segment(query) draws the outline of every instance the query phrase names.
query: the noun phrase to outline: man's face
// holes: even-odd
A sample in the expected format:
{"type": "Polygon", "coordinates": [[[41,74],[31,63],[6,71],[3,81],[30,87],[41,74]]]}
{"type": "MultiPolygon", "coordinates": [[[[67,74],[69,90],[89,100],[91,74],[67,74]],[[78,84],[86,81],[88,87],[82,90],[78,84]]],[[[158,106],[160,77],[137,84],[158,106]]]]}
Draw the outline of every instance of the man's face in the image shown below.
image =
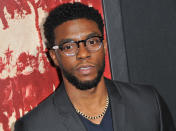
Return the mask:
{"type": "MultiPolygon", "coordinates": [[[[93,87],[97,85],[100,80],[104,70],[105,61],[104,63],[106,46],[107,46],[106,41],[103,41],[103,43],[100,49],[95,52],[89,52],[81,41],[78,51],[76,55],[72,56],[68,56],[63,53],[63,51],[59,50],[55,52],[50,52],[51,56],[54,61],[56,65],[60,66],[62,74],[67,80],[78,88],[83,90],[92,88],[93,87]]],[[[61,43],[61,41],[65,41],[70,40],[77,41],[84,40],[93,35],[94,36],[102,36],[97,24],[94,21],[86,19],[77,19],[73,20],[70,20],[62,24],[55,28],[54,32],[55,34],[55,40],[57,44],[61,43]]]]}

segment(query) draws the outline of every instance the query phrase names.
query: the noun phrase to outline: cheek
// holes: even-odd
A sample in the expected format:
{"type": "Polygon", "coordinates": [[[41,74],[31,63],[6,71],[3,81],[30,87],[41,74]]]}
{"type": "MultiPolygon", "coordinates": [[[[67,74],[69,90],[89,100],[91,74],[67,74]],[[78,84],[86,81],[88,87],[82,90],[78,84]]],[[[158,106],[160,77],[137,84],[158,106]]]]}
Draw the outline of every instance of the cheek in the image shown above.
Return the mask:
{"type": "Polygon", "coordinates": [[[61,64],[62,68],[67,69],[65,70],[73,69],[75,65],[76,62],[74,61],[76,61],[75,58],[71,57],[70,58],[63,56],[61,56],[59,62],[61,64]]]}
{"type": "Polygon", "coordinates": [[[102,64],[105,58],[105,55],[104,50],[101,50],[96,56],[95,54],[96,58],[96,61],[99,66],[102,64]]]}

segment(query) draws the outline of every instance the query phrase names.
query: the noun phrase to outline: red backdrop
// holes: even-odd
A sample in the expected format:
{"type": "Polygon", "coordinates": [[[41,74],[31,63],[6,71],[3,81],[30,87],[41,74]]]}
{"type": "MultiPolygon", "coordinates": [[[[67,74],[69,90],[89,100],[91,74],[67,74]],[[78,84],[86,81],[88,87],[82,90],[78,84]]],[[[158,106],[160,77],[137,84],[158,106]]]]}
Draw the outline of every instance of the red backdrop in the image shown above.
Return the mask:
{"type": "MultiPolygon", "coordinates": [[[[13,130],[14,122],[20,117],[35,107],[39,103],[55,90],[55,89],[59,83],[59,79],[55,70],[49,63],[45,54],[44,38],[43,36],[42,25],[47,14],[51,9],[60,4],[67,2],[82,2],[97,9],[102,13],[101,0],[0,0],[0,131],[8,131],[13,130]]],[[[109,78],[111,78],[110,70],[109,65],[108,55],[106,55],[106,66],[104,75],[109,78]]]]}

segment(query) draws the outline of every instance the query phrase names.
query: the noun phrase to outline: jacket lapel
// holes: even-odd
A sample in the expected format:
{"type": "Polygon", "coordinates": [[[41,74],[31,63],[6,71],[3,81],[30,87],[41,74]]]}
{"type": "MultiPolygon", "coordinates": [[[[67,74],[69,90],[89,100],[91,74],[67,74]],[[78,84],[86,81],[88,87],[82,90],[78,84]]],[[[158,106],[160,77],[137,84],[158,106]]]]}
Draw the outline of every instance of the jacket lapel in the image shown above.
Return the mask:
{"type": "MultiPolygon", "coordinates": [[[[66,93],[65,88],[63,82],[62,82],[58,89],[55,91],[53,99],[54,106],[55,106],[60,118],[58,119],[62,119],[64,124],[68,130],[77,131],[86,131],[86,130],[82,122],[76,112],[73,106],[66,93]]],[[[116,86],[115,83],[105,78],[105,83],[108,90],[112,112],[113,126],[114,131],[124,131],[125,129],[125,106],[121,95],[120,94],[120,90],[117,84],[116,86]]]]}
{"type": "Polygon", "coordinates": [[[60,119],[62,119],[65,126],[66,126],[67,130],[76,131],[86,131],[86,130],[83,124],[75,110],[73,106],[66,93],[65,88],[63,82],[62,82],[58,89],[55,91],[53,99],[54,105],[56,109],[56,110],[59,114],[60,119]]]}
{"type": "Polygon", "coordinates": [[[120,94],[120,90],[117,84],[115,86],[115,83],[107,79],[105,79],[106,87],[107,87],[110,100],[112,113],[113,125],[113,127],[114,131],[124,131],[125,129],[125,106],[121,95],[120,94]]]}

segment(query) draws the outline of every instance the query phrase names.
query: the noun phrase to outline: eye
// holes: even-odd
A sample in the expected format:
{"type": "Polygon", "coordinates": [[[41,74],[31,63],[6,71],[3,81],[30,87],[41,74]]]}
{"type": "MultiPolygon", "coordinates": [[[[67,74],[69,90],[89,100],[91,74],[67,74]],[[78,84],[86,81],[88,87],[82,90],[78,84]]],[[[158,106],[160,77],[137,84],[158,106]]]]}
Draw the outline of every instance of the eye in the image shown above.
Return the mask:
{"type": "Polygon", "coordinates": [[[98,42],[95,40],[91,40],[90,39],[89,44],[93,45],[94,44],[98,42]]]}
{"type": "Polygon", "coordinates": [[[65,43],[63,46],[63,50],[68,50],[73,48],[73,44],[71,43],[65,43]]]}
{"type": "Polygon", "coordinates": [[[77,44],[72,42],[68,42],[68,43],[63,44],[62,48],[64,52],[73,52],[77,50],[77,44]]]}
{"type": "Polygon", "coordinates": [[[93,37],[95,38],[90,38],[87,42],[87,44],[92,45],[94,45],[100,43],[100,39],[97,37],[93,37]]]}
{"type": "Polygon", "coordinates": [[[71,49],[73,47],[71,45],[68,45],[64,46],[64,49],[71,49]]]}

